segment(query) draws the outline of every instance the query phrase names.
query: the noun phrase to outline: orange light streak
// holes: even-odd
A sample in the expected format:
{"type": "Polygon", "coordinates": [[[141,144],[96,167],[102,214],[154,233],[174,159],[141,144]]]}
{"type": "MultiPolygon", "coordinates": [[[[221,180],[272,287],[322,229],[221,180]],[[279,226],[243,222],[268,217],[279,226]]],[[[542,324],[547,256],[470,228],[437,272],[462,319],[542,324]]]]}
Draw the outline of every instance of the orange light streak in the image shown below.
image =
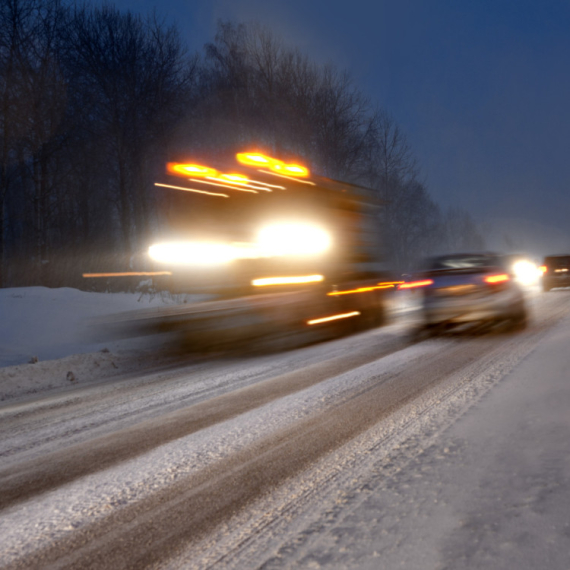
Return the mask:
{"type": "Polygon", "coordinates": [[[309,170],[304,166],[297,164],[288,164],[280,160],[260,153],[253,152],[251,153],[237,153],[236,156],[237,161],[248,166],[263,166],[268,168],[275,173],[285,173],[281,175],[288,174],[292,179],[296,179],[298,177],[309,177],[309,170]]]}
{"type": "Polygon", "coordinates": [[[269,157],[260,153],[255,153],[236,153],[236,159],[241,163],[250,166],[270,166],[277,161],[269,157]]]}
{"type": "Polygon", "coordinates": [[[360,315],[361,313],[358,311],[354,311],[352,312],[346,313],[333,315],[326,317],[311,320],[307,321],[307,325],[313,325],[336,320],[348,318],[360,315]]]}
{"type": "Polygon", "coordinates": [[[493,284],[506,282],[510,280],[510,279],[509,275],[505,274],[499,274],[497,275],[493,275],[485,277],[484,280],[486,283],[493,284]]]}
{"type": "Polygon", "coordinates": [[[547,269],[547,266],[543,265],[538,268],[539,270],[542,274],[546,273],[547,269]]]}
{"type": "Polygon", "coordinates": [[[217,170],[213,168],[197,164],[169,163],[167,165],[167,170],[172,174],[183,176],[187,176],[191,175],[199,177],[217,176],[217,170]]]}
{"type": "MultiPolygon", "coordinates": [[[[219,186],[231,188],[238,190],[245,188],[249,188],[253,190],[260,190],[268,192],[272,192],[271,188],[268,188],[257,186],[248,182],[231,181],[223,177],[226,175],[222,175],[220,176],[212,177],[208,177],[208,180],[217,181],[219,186]]],[[[188,179],[191,180],[207,184],[208,182],[198,180],[188,179]]],[[[208,184],[214,184],[212,181],[208,184]]]]}
{"type": "Polygon", "coordinates": [[[300,165],[294,164],[277,164],[272,168],[280,173],[284,172],[291,176],[296,177],[298,176],[303,177],[309,177],[309,170],[305,167],[300,165]]]}
{"type": "Polygon", "coordinates": [[[272,192],[274,191],[270,188],[260,186],[252,185],[254,184],[249,184],[248,187],[253,189],[262,191],[267,192],[272,192]]]}
{"type": "Polygon", "coordinates": [[[259,184],[259,185],[277,189],[284,190],[286,189],[285,186],[270,184],[268,183],[255,180],[250,180],[251,183],[259,184]]]}
{"type": "Polygon", "coordinates": [[[229,173],[227,174],[221,174],[217,177],[219,178],[232,183],[241,184],[246,184],[249,182],[249,178],[244,175],[236,173],[229,173]]]}
{"type": "Polygon", "coordinates": [[[125,272],[103,273],[84,273],[82,276],[85,278],[114,277],[133,276],[168,276],[173,274],[169,271],[160,271],[158,272],[125,272]]]}
{"type": "MultiPolygon", "coordinates": [[[[250,181],[247,175],[239,173],[221,173],[213,168],[197,164],[173,163],[168,163],[167,168],[168,172],[178,176],[204,178],[232,185],[245,186],[252,189],[271,192],[270,188],[274,188],[285,189],[285,187],[266,183],[258,181],[250,181]],[[255,187],[252,183],[259,185],[255,187]]],[[[195,178],[188,179],[197,182],[195,178]]],[[[199,182],[203,182],[201,179],[199,182]]]]}
{"type": "Polygon", "coordinates": [[[433,284],[433,280],[429,279],[425,280],[405,283],[400,284],[398,288],[401,289],[411,289],[415,288],[424,287],[433,284]]]}
{"type": "Polygon", "coordinates": [[[182,187],[171,185],[159,183],[155,183],[155,186],[181,190],[184,191],[214,196],[229,198],[229,195],[225,194],[209,192],[201,190],[184,187],[182,187]]]}
{"type": "Polygon", "coordinates": [[[335,296],[368,292],[375,290],[385,289],[389,288],[393,288],[394,285],[390,283],[386,284],[379,284],[375,286],[363,287],[355,289],[342,291],[333,291],[326,294],[329,296],[335,296]]]}

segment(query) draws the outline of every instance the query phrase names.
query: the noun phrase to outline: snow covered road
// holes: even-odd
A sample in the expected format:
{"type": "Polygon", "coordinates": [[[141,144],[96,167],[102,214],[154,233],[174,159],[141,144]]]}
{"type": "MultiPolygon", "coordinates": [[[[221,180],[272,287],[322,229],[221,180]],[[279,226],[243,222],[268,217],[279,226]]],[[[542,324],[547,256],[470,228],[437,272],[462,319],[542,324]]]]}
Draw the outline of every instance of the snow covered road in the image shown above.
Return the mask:
{"type": "Polygon", "coordinates": [[[457,568],[570,568],[570,461],[570,360],[570,291],[556,291],[533,299],[533,322],[526,332],[515,334],[460,335],[410,344],[406,321],[350,337],[282,353],[244,358],[191,359],[186,362],[168,361],[143,373],[116,374],[112,379],[32,399],[8,401],[0,408],[0,568],[280,567],[457,568]]]}

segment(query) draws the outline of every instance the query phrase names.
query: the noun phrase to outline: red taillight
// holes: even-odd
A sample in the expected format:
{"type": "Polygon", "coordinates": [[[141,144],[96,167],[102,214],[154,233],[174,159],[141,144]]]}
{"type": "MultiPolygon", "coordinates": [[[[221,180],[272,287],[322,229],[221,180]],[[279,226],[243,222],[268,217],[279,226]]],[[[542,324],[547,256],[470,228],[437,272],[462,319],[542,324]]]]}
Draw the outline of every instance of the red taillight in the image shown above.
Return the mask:
{"type": "Polygon", "coordinates": [[[426,280],[416,281],[400,284],[397,289],[408,289],[424,287],[433,284],[433,280],[429,279],[426,280]]]}
{"type": "Polygon", "coordinates": [[[484,281],[489,284],[497,284],[506,282],[510,280],[510,279],[509,275],[505,274],[498,274],[496,275],[491,275],[484,277],[484,281]]]}

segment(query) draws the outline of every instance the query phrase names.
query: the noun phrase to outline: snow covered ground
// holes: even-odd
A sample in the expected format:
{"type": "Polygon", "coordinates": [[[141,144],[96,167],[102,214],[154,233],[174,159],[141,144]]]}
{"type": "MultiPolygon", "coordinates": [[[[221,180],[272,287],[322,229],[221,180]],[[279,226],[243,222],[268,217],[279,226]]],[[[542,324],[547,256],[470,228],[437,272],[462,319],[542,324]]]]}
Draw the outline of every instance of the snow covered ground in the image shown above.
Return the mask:
{"type": "MultiPolygon", "coordinates": [[[[68,568],[76,555],[101,562],[98,567],[136,567],[128,547],[123,562],[111,566],[103,555],[113,556],[115,542],[129,544],[129,518],[141,504],[154,519],[150,534],[136,546],[139,554],[161,528],[181,529],[199,508],[203,485],[207,516],[214,504],[251,479],[274,470],[279,485],[260,495],[246,510],[230,513],[214,534],[169,552],[159,540],[162,567],[290,568],[529,569],[567,570],[570,566],[570,360],[570,292],[559,290],[533,298],[531,327],[521,334],[433,339],[412,345],[399,343],[402,329],[386,327],[285,354],[196,365],[82,392],[80,399],[68,392],[45,399],[3,404],[4,438],[3,490],[42,468],[64,466],[73,454],[96,453],[96,435],[106,447],[137,434],[132,421],[146,420],[137,429],[159,434],[186,416],[198,417],[199,405],[218,395],[215,411],[219,413],[223,401],[240,405],[215,423],[186,433],[99,471],[90,470],[0,511],[0,553],[17,568],[42,568],[52,543],[69,550],[68,568]],[[369,413],[372,421],[325,455],[281,480],[278,476],[311,445],[327,445],[328,437],[337,437],[369,413]],[[323,372],[330,357],[347,360],[361,353],[361,363],[341,370],[336,359],[333,371],[323,372]],[[250,406],[253,390],[264,386],[280,395],[250,406]],[[303,378],[304,389],[280,391],[303,378]],[[121,419],[129,408],[134,419],[121,419]],[[110,533],[106,525],[117,522],[110,533]]],[[[10,327],[2,322],[2,354],[21,359],[21,364],[0,368],[0,387],[15,394],[45,388],[46,381],[62,388],[119,371],[144,339],[105,345],[81,339],[84,319],[165,301],[123,296],[113,298],[74,291],[35,289],[3,291],[15,331],[20,330],[20,345],[11,342],[10,327]],[[32,354],[61,359],[27,364],[32,354]],[[29,303],[18,307],[15,294],[30,294],[29,303]],[[17,318],[28,315],[29,333],[17,318]],[[33,378],[44,385],[34,389],[33,378]],[[65,377],[73,369],[75,381],[65,377]]]]}
{"type": "Polygon", "coordinates": [[[57,359],[72,355],[98,351],[104,348],[113,349],[126,348],[133,345],[125,342],[112,344],[94,341],[90,333],[89,319],[124,311],[156,306],[175,302],[172,297],[122,293],[91,293],[69,288],[50,289],[45,287],[29,287],[0,289],[0,366],[8,366],[27,363],[34,359],[40,361],[57,359]]]}
{"type": "Polygon", "coordinates": [[[434,429],[427,424],[419,438],[420,450],[411,453],[404,448],[383,462],[377,456],[363,480],[338,495],[343,508],[331,507],[311,524],[319,531],[306,536],[303,544],[296,548],[292,546],[294,539],[283,545],[272,559],[276,567],[327,568],[470,570],[565,570],[570,568],[570,352],[570,321],[567,317],[545,336],[540,343],[507,374],[491,382],[495,385],[480,398],[473,398],[471,405],[445,429],[434,429]]]}
{"type": "Polygon", "coordinates": [[[164,294],[154,296],[137,293],[95,293],[66,288],[27,287],[0,289],[0,400],[31,393],[69,386],[73,383],[81,384],[111,375],[118,370],[138,365],[132,352],[141,351],[157,341],[147,337],[117,340],[97,338],[91,321],[120,312],[180,303],[184,300],[200,300],[200,297],[173,296],[164,294]]]}

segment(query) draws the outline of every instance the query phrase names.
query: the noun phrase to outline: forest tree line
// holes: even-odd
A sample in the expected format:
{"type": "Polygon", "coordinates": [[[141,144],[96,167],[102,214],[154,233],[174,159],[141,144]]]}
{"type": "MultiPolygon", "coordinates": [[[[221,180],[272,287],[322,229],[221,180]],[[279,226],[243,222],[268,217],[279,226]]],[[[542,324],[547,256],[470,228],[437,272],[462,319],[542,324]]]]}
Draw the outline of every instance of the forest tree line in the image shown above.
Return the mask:
{"type": "Polygon", "coordinates": [[[482,248],[483,240],[468,212],[442,209],[429,195],[406,137],[392,115],[369,101],[347,73],[331,64],[318,64],[260,24],[219,22],[215,38],[198,53],[189,52],[178,31],[154,15],[142,16],[106,5],[100,8],[55,0],[0,0],[0,286],[36,285],[85,287],[81,271],[144,270],[144,249],[161,224],[161,193],[153,184],[175,152],[200,152],[258,144],[271,149],[278,156],[284,153],[303,156],[311,170],[322,175],[367,186],[386,202],[378,221],[386,241],[388,260],[396,270],[406,271],[424,257],[438,251],[482,248]]]}

